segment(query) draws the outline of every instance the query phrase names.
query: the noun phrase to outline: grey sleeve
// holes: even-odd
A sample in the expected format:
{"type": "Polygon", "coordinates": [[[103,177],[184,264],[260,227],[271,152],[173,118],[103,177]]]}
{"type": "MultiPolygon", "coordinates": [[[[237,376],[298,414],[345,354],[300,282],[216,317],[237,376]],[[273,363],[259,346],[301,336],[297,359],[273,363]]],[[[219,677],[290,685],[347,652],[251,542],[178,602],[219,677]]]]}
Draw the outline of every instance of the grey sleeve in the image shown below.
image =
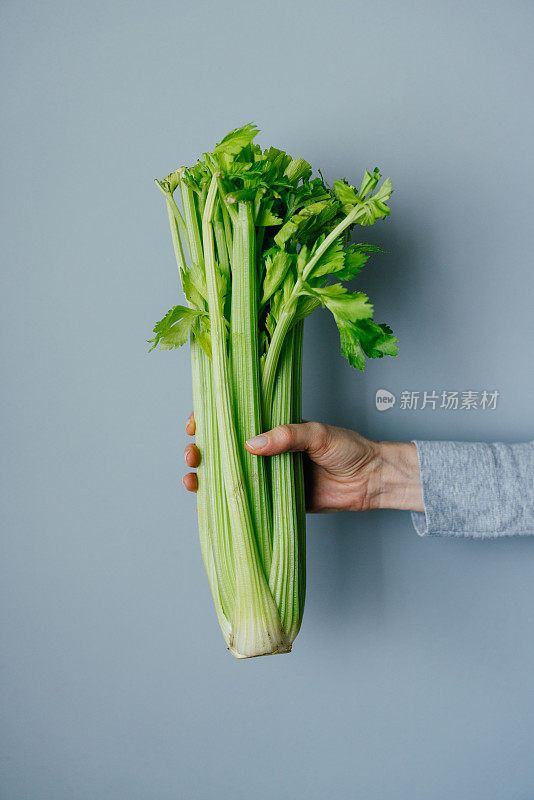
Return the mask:
{"type": "Polygon", "coordinates": [[[509,445],[501,443],[471,443],[428,441],[415,441],[419,462],[425,512],[412,512],[412,521],[419,535],[446,535],[483,538],[502,536],[534,534],[534,442],[509,445]]]}

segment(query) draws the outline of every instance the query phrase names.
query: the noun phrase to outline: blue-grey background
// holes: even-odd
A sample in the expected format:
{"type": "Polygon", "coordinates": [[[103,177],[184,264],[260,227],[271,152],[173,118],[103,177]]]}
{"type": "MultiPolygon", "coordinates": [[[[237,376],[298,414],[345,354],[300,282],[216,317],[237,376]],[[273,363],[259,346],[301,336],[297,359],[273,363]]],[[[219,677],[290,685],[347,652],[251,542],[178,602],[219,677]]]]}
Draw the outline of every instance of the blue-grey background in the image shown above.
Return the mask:
{"type": "Polygon", "coordinates": [[[151,180],[195,159],[231,128],[253,119],[263,128],[261,140],[307,158],[330,178],[346,176],[354,181],[377,164],[394,180],[392,216],[364,235],[387,248],[360,281],[401,340],[400,358],[371,363],[364,376],[351,370],[338,353],[337,332],[325,314],[307,324],[304,376],[304,416],[353,427],[372,437],[521,441],[533,438],[533,172],[532,45],[534,6],[529,2],[296,2],[32,2],[5,0],[1,8],[2,162],[3,447],[2,728],[0,795],[3,800],[108,800],[350,798],[373,800],[528,800],[534,793],[534,540],[481,541],[418,538],[406,512],[347,514],[309,518],[309,591],[303,628],[291,656],[236,662],[227,653],[216,622],[197,540],[194,499],[181,489],[184,420],[192,407],[188,352],[146,354],[152,323],[180,298],[164,206],[151,180]],[[499,390],[496,412],[376,411],[373,395],[378,390],[499,390]]]}

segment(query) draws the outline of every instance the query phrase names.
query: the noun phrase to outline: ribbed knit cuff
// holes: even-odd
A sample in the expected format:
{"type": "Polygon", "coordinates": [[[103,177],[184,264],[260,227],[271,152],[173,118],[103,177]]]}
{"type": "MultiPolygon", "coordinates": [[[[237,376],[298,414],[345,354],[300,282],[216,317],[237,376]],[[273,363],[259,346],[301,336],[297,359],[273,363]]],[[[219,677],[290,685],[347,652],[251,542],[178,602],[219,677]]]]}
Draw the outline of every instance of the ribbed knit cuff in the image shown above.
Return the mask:
{"type": "Polygon", "coordinates": [[[412,512],[412,521],[419,535],[445,535],[481,537],[534,534],[534,445],[530,443],[517,445],[428,441],[414,441],[418,455],[425,512],[412,512]]]}

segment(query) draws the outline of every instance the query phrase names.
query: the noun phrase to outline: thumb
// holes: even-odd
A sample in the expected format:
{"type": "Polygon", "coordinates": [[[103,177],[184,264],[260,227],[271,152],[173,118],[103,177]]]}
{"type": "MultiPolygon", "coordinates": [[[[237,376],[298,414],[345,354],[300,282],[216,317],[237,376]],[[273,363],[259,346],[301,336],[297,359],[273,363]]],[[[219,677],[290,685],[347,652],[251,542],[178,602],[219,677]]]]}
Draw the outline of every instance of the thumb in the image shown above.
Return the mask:
{"type": "Polygon", "coordinates": [[[250,453],[265,456],[270,456],[288,452],[304,451],[311,455],[324,448],[327,437],[327,427],[321,423],[315,422],[308,422],[304,423],[279,425],[271,430],[246,441],[245,446],[250,453]]]}

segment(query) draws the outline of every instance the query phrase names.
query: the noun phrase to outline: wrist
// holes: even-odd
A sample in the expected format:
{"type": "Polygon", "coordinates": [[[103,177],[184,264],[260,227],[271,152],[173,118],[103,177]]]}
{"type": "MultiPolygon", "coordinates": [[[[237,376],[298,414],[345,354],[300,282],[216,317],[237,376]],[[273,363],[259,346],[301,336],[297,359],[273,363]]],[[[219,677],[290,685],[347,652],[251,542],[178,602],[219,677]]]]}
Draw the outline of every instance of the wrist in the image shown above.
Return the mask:
{"type": "Polygon", "coordinates": [[[371,507],[375,509],[394,509],[416,511],[424,511],[420,473],[416,447],[414,443],[380,442],[375,442],[375,468],[372,472],[370,489],[371,507]]]}

